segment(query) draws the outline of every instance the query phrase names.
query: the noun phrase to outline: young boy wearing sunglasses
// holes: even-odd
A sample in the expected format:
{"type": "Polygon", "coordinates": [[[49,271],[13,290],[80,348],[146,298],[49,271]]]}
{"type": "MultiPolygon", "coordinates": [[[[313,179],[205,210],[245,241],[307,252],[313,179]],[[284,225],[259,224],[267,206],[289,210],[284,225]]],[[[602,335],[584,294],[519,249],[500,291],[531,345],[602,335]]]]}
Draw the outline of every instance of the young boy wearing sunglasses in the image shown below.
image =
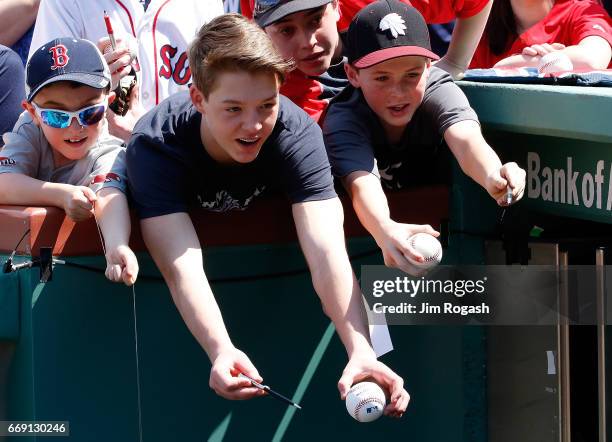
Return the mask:
{"type": "Polygon", "coordinates": [[[109,92],[111,76],[107,64],[94,44],[86,40],[70,38],[58,38],[47,43],[33,53],[26,67],[26,99],[22,104],[26,111],[20,117],[13,130],[4,135],[5,146],[0,153],[0,204],[35,205],[49,205],[63,208],[69,218],[78,222],[89,218],[95,214],[104,238],[107,264],[106,275],[110,280],[134,284],[138,271],[137,259],[129,247],[130,221],[126,195],[125,150],[120,140],[109,135],[105,118],[106,108],[115,95],[109,92]]]}

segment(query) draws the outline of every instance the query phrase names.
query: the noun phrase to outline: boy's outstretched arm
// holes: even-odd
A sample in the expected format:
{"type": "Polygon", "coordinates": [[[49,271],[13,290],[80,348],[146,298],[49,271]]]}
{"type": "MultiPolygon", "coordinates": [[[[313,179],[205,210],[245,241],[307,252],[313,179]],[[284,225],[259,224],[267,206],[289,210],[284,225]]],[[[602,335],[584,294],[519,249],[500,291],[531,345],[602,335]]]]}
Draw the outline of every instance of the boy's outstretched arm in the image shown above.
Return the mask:
{"type": "Polygon", "coordinates": [[[497,202],[501,206],[506,206],[506,190],[508,185],[512,191],[512,202],[516,202],[522,198],[524,192],[526,172],[512,161],[503,165],[495,151],[489,146],[482,135],[479,124],[472,120],[465,120],[452,125],[445,131],[444,138],[464,172],[484,188],[497,202]]]}
{"type": "Polygon", "coordinates": [[[352,385],[369,377],[373,378],[390,393],[390,402],[384,413],[398,417],[405,411],[410,397],[403,387],[403,379],[377,359],[369,341],[368,325],[360,289],[351,267],[345,247],[343,224],[343,210],[338,197],[326,200],[293,204],[292,210],[300,243],[310,269],[314,287],[321,300],[324,311],[332,320],[348,354],[349,361],[338,384],[342,400],[352,385]]]}
{"type": "Polygon", "coordinates": [[[0,204],[8,204],[34,206],[54,206],[64,209],[68,217],[77,222],[87,219],[93,215],[93,203],[96,199],[94,192],[89,187],[42,181],[20,173],[1,173],[0,178],[0,204]]]}
{"type": "Polygon", "coordinates": [[[204,273],[201,246],[188,213],[174,213],[141,220],[141,228],[143,237],[150,253],[163,276],[168,286],[176,306],[192,334],[207,353],[212,364],[209,385],[217,394],[227,399],[248,399],[266,393],[250,385],[251,381],[237,376],[240,371],[259,382],[263,380],[247,356],[233,345],[228,334],[219,308],[204,273]]]}
{"type": "Polygon", "coordinates": [[[407,257],[420,262],[424,262],[424,257],[412,248],[409,243],[408,238],[417,233],[423,232],[436,236],[440,235],[429,225],[420,225],[400,223],[391,220],[387,199],[378,177],[368,172],[362,171],[355,171],[344,178],[343,183],[351,197],[354,209],[361,223],[372,236],[380,248],[383,254],[385,266],[396,268],[415,276],[420,275],[424,271],[411,264],[407,257]]]}
{"type": "Polygon", "coordinates": [[[130,215],[126,196],[120,189],[113,187],[107,187],[97,191],[97,200],[94,207],[96,218],[101,230],[105,246],[107,266],[105,274],[108,279],[117,282],[122,281],[127,285],[135,284],[139,270],[137,258],[129,246],[129,242],[131,227],[130,215]]]}

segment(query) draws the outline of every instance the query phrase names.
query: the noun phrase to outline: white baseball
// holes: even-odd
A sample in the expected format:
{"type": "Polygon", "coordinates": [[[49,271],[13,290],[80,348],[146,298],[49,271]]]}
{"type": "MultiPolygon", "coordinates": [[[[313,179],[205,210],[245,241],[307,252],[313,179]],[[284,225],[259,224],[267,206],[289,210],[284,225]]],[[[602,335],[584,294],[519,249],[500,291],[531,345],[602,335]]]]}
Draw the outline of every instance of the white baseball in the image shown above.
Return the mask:
{"type": "Polygon", "coordinates": [[[542,56],[538,65],[538,72],[541,73],[546,74],[565,71],[573,71],[573,64],[569,57],[562,52],[556,51],[555,52],[551,52],[542,56]]]}
{"type": "Polygon", "coordinates": [[[413,249],[425,258],[425,262],[417,262],[408,257],[407,258],[411,263],[417,267],[425,269],[433,267],[438,264],[439,264],[442,258],[442,247],[439,241],[432,235],[425,233],[417,233],[408,239],[409,243],[413,249]]]}
{"type": "Polygon", "coordinates": [[[384,408],[386,404],[386,400],[384,392],[378,384],[366,381],[353,385],[347,394],[346,399],[346,407],[349,414],[355,419],[360,422],[370,422],[379,418],[383,413],[384,408]]]}

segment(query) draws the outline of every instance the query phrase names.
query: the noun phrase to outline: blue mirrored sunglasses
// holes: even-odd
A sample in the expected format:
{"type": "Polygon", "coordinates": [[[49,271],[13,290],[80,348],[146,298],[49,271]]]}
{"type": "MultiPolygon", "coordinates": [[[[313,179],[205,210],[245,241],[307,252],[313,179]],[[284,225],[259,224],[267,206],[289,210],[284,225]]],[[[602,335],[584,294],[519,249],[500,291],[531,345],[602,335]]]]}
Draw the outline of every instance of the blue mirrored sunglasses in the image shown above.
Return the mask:
{"type": "Polygon", "coordinates": [[[255,0],[253,12],[255,18],[260,16],[269,10],[284,2],[291,1],[289,0],[255,0]]]}
{"type": "Polygon", "coordinates": [[[62,110],[48,109],[41,108],[32,102],[35,111],[43,123],[53,128],[64,129],[70,126],[73,118],[77,118],[77,120],[81,126],[87,126],[96,124],[104,117],[107,106],[106,102],[88,106],[79,110],[72,112],[62,110]]]}

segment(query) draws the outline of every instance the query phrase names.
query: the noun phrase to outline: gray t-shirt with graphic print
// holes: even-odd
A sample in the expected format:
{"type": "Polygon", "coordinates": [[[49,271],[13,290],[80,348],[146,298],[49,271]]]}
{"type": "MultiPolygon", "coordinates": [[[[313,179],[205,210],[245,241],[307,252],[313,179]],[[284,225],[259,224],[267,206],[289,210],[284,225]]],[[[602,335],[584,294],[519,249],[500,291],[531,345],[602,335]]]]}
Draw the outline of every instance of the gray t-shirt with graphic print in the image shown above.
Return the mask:
{"type": "Polygon", "coordinates": [[[36,125],[28,113],[24,111],[18,120],[12,132],[5,133],[3,137],[5,145],[0,151],[0,173],[17,173],[29,176],[43,181],[70,184],[80,186],[88,186],[95,192],[106,187],[115,187],[125,193],[127,186],[125,159],[125,148],[121,139],[109,135],[105,121],[101,136],[83,158],[59,167],[55,167],[52,147],[45,137],[41,128],[36,125]]]}

